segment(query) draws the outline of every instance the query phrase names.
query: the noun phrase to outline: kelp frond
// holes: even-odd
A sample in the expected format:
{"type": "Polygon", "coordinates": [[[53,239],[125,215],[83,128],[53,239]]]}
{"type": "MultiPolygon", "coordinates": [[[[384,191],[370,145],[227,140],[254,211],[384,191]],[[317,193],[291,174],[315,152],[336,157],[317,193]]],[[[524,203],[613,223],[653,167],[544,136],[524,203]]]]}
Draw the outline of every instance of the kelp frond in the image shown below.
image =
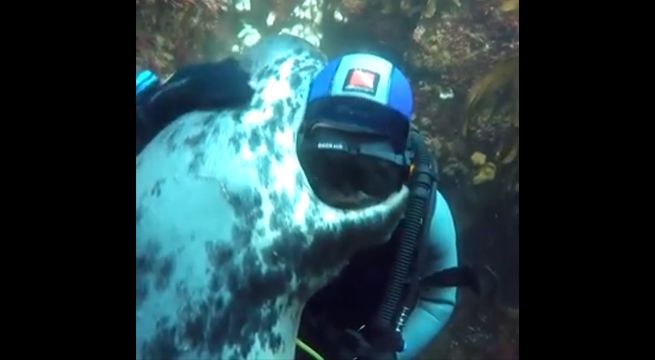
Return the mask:
{"type": "Polygon", "coordinates": [[[500,63],[494,67],[484,75],[474,82],[469,90],[466,102],[466,119],[463,130],[463,134],[466,135],[468,131],[470,119],[477,116],[487,118],[491,117],[496,109],[498,100],[503,93],[507,90],[511,91],[510,95],[513,102],[513,108],[512,122],[518,127],[518,95],[519,59],[518,55],[500,63]]]}
{"type": "Polygon", "coordinates": [[[483,99],[513,82],[518,75],[519,57],[517,56],[498,64],[473,84],[469,91],[467,99],[467,106],[469,109],[474,107],[483,99]]]}

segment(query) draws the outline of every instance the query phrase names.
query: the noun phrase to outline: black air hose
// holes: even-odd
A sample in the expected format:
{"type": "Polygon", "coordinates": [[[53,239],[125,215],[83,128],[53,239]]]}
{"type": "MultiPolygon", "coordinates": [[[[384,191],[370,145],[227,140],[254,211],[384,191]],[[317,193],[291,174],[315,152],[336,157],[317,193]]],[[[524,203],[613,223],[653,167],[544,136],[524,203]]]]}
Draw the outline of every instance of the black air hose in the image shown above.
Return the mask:
{"type": "Polygon", "coordinates": [[[414,163],[415,169],[410,182],[410,196],[407,210],[402,224],[399,246],[391,270],[390,277],[384,297],[375,318],[375,324],[386,328],[399,329],[402,321],[399,314],[400,306],[404,301],[410,281],[410,271],[414,261],[416,250],[419,245],[419,240],[427,224],[425,218],[426,208],[430,206],[432,201],[434,184],[436,180],[436,170],[433,166],[432,159],[420,135],[416,131],[411,131],[409,138],[410,143],[415,153],[414,163]]]}

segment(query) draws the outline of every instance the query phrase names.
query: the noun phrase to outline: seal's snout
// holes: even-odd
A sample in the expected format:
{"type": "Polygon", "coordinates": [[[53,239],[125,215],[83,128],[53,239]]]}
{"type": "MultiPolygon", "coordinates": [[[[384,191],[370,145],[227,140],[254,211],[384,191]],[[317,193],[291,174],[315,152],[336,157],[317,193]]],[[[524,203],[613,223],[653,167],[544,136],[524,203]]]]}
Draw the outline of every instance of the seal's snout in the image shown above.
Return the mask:
{"type": "MultiPolygon", "coordinates": [[[[324,204],[323,214],[334,214],[334,220],[325,222],[328,226],[332,223],[337,223],[340,234],[337,241],[347,241],[351,244],[347,248],[354,252],[367,247],[377,245],[383,243],[389,239],[392,233],[399,223],[405,210],[409,196],[409,191],[404,185],[400,190],[390,195],[386,200],[371,206],[361,209],[345,210],[333,208],[324,204]]],[[[345,254],[349,256],[353,254],[345,254]]]]}

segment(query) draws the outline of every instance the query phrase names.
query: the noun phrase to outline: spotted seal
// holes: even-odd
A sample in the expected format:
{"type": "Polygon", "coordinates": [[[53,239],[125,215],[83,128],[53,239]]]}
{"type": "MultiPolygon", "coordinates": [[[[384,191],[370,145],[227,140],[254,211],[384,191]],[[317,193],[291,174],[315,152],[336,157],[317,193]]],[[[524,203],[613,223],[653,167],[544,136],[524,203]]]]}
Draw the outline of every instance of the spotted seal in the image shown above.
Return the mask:
{"type": "Polygon", "coordinates": [[[287,35],[261,40],[242,61],[251,73],[250,83],[255,92],[249,106],[212,112],[195,112],[182,116],[157,135],[137,157],[136,194],[136,359],[293,359],[295,350],[294,342],[302,309],[309,297],[336,275],[355,251],[370,244],[352,239],[387,239],[399,221],[407,196],[407,190],[403,189],[379,204],[360,210],[340,210],[325,205],[314,194],[296,157],[296,139],[311,78],[324,64],[324,55],[303,40],[287,35]]]}

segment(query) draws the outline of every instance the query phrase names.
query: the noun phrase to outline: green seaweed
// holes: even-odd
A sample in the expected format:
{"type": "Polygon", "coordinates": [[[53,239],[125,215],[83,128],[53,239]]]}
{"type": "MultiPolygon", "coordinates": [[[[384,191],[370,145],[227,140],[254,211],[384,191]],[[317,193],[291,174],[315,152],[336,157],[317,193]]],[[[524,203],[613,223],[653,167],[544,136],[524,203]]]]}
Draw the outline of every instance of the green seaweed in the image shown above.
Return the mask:
{"type": "Polygon", "coordinates": [[[504,12],[510,13],[519,11],[519,0],[503,0],[501,4],[501,5],[500,9],[504,12]]]}
{"type": "MultiPolygon", "coordinates": [[[[489,71],[474,82],[470,89],[466,100],[465,119],[462,132],[465,137],[468,136],[469,131],[473,123],[482,123],[487,121],[500,112],[507,109],[508,101],[511,108],[510,117],[511,124],[518,129],[519,125],[519,56],[517,55],[499,63],[489,71]]],[[[518,134],[516,139],[510,148],[499,152],[498,157],[502,159],[500,163],[505,164],[511,163],[518,156],[518,134]]]]}

